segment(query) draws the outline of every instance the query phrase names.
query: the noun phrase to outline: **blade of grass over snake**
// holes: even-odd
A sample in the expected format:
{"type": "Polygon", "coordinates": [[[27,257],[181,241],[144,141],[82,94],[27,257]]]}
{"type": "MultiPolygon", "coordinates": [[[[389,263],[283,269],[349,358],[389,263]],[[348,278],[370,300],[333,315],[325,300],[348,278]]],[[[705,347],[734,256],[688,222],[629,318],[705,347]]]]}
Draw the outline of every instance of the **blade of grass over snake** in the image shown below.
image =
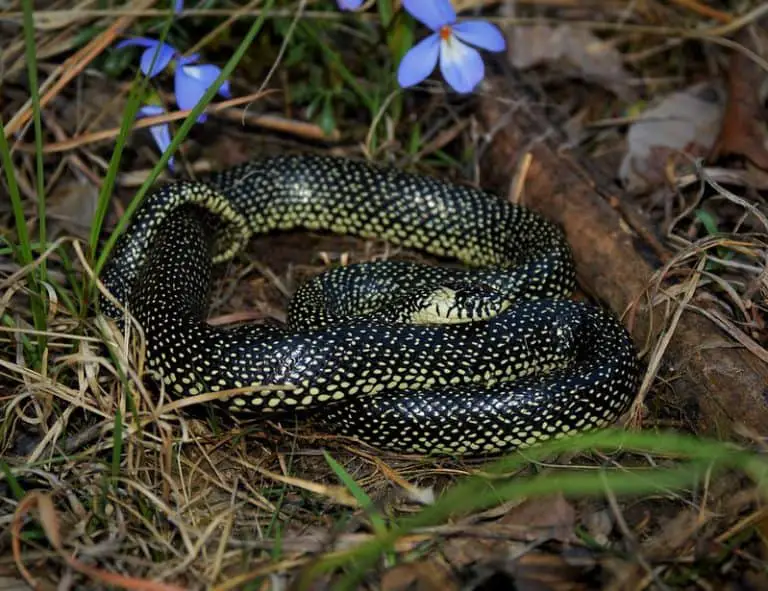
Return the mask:
{"type": "Polygon", "coordinates": [[[275,0],[268,0],[261,15],[248,31],[232,56],[222,69],[218,77],[205,93],[200,101],[191,111],[174,136],[168,148],[161,156],[148,177],[139,189],[101,251],[94,267],[94,271],[97,276],[105,264],[118,237],[127,227],[134,213],[141,203],[159,174],[166,166],[168,161],[194,125],[206,106],[217,93],[221,85],[232,73],[239,62],[258,34],[262,27],[269,9],[273,6],[275,0]]]}

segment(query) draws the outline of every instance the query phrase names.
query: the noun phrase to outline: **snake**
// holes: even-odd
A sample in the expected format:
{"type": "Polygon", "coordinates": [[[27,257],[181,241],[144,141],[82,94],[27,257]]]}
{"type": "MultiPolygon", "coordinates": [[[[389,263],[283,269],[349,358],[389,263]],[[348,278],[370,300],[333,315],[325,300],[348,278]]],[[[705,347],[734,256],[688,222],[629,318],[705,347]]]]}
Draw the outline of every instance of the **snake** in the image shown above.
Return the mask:
{"type": "Polygon", "coordinates": [[[235,419],[280,420],[286,417],[306,418],[325,432],[358,440],[375,448],[405,453],[468,456],[504,453],[610,425],[626,412],[637,391],[640,373],[639,361],[628,331],[613,313],[574,295],[576,276],[573,255],[562,229],[534,211],[471,185],[350,158],[303,154],[265,157],[209,174],[198,180],[177,180],[161,186],[144,199],[115,243],[100,278],[105,288],[99,298],[100,314],[124,327],[131,318],[142,330],[148,371],[157,386],[174,399],[209,394],[208,402],[235,419]],[[300,285],[288,305],[287,321],[218,326],[207,321],[215,270],[241,253],[253,236],[298,230],[350,235],[424,253],[433,260],[401,260],[394,258],[335,265],[300,285]]]}

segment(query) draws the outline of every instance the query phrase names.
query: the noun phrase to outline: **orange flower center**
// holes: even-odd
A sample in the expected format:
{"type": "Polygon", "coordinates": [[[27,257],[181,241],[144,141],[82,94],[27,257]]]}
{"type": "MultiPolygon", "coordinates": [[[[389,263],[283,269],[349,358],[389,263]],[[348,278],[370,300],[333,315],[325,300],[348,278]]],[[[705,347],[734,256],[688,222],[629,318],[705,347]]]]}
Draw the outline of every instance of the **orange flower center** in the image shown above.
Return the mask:
{"type": "Polygon", "coordinates": [[[450,26],[448,25],[444,25],[439,31],[439,36],[442,40],[447,41],[452,35],[452,30],[450,26]]]}

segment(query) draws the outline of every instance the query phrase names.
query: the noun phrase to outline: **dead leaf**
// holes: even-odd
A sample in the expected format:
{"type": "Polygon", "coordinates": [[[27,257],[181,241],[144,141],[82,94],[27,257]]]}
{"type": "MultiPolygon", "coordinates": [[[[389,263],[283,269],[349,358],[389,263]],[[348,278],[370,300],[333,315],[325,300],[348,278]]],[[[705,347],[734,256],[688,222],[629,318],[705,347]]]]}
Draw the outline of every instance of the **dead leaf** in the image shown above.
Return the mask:
{"type": "Polygon", "coordinates": [[[509,556],[505,559],[474,565],[461,573],[472,581],[471,589],[514,589],[518,591],[583,591],[599,588],[596,584],[598,579],[592,574],[596,572],[594,559],[582,563],[568,564],[564,558],[554,554],[536,551],[531,551],[522,555],[509,556]]]}
{"type": "Polygon", "coordinates": [[[400,565],[386,571],[383,576],[381,583],[381,590],[386,591],[450,591],[459,589],[458,583],[452,576],[451,570],[443,563],[436,560],[429,560],[400,565]]]}
{"type": "Polygon", "coordinates": [[[536,498],[528,500],[511,510],[499,522],[504,524],[524,526],[529,529],[529,540],[555,539],[564,542],[571,542],[577,539],[574,532],[576,517],[576,513],[572,505],[560,494],[548,497],[536,498]]]}
{"type": "Polygon", "coordinates": [[[62,543],[59,522],[51,495],[41,493],[38,497],[38,505],[39,519],[47,537],[54,549],[58,551],[62,551],[62,543]]]}
{"type": "Polygon", "coordinates": [[[589,562],[586,569],[578,566],[572,566],[562,557],[541,552],[531,552],[521,557],[508,566],[505,570],[514,578],[515,588],[521,591],[577,591],[595,588],[591,585],[588,585],[586,580],[582,580],[585,576],[585,570],[591,570],[593,562],[589,562]]]}
{"type": "Polygon", "coordinates": [[[692,548],[696,541],[695,535],[702,525],[699,511],[692,509],[686,509],[664,522],[659,532],[643,542],[643,554],[650,559],[662,559],[669,556],[682,554],[684,550],[692,548]]]}
{"type": "Polygon", "coordinates": [[[655,106],[648,109],[630,126],[627,136],[628,150],[621,165],[619,175],[625,187],[632,192],[644,191],[663,184],[669,176],[669,167],[678,159],[680,164],[690,169],[691,162],[684,154],[694,157],[704,157],[710,153],[720,129],[724,106],[724,91],[720,83],[700,83],[685,90],[667,96],[655,106]]]}
{"type": "MultiPolygon", "coordinates": [[[[454,570],[474,573],[482,579],[487,579],[480,588],[509,588],[509,584],[499,587],[497,579],[505,578],[513,580],[515,589],[532,591],[555,590],[567,591],[590,588],[576,582],[584,573],[594,568],[595,561],[585,555],[581,557],[551,554],[532,550],[532,544],[503,539],[460,537],[446,540],[442,548],[444,556],[454,570]]],[[[490,527],[489,534],[494,530],[490,527]]]]}
{"type": "Polygon", "coordinates": [[[531,551],[540,542],[553,539],[565,542],[576,541],[574,531],[576,515],[573,507],[561,494],[549,497],[530,499],[512,508],[497,522],[476,525],[471,528],[471,535],[453,537],[445,541],[442,547],[443,555],[454,569],[490,570],[489,577],[495,572],[503,572],[511,575],[518,589],[574,589],[571,583],[576,575],[584,569],[584,564],[569,564],[565,557],[531,551]]]}
{"type": "Polygon", "coordinates": [[[543,25],[512,27],[509,32],[510,38],[508,53],[511,62],[517,69],[527,69],[541,64],[554,63],[564,65],[574,74],[583,79],[594,82],[611,91],[621,98],[628,99],[633,95],[628,83],[631,75],[623,67],[623,56],[609,43],[597,37],[586,28],[576,28],[565,24],[554,27],[543,25]]]}
{"type": "Polygon", "coordinates": [[[527,546],[523,543],[510,540],[472,537],[452,537],[443,543],[443,555],[454,569],[460,569],[472,564],[489,562],[501,557],[524,552],[527,546]]]}
{"type": "Polygon", "coordinates": [[[51,236],[66,235],[72,235],[83,238],[87,238],[91,223],[97,208],[98,196],[98,188],[88,181],[69,180],[58,183],[55,190],[48,197],[47,212],[49,220],[49,229],[51,236]]]}
{"type": "MultiPolygon", "coordinates": [[[[743,156],[759,168],[768,171],[768,109],[766,109],[764,91],[768,89],[768,74],[752,59],[741,52],[735,50],[731,56],[728,72],[728,95],[722,127],[713,153],[714,157],[732,154],[743,156]]],[[[735,40],[753,51],[759,52],[759,44],[750,34],[749,30],[743,30],[735,40]]],[[[768,54],[768,50],[762,52],[768,54]]]]}

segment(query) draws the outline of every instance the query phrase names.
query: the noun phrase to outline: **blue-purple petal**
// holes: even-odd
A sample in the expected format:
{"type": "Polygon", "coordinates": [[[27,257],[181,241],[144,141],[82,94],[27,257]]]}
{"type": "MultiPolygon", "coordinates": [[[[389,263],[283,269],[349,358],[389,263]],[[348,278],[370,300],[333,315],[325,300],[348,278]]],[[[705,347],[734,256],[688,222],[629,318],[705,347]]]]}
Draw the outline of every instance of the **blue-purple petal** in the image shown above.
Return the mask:
{"type": "Polygon", "coordinates": [[[186,66],[177,68],[175,76],[175,84],[174,84],[177,103],[181,110],[186,110],[191,109],[195,106],[206,91],[207,87],[201,84],[198,80],[183,73],[186,66]]]}
{"type": "MultiPolygon", "coordinates": [[[[171,138],[170,129],[167,123],[150,126],[149,131],[162,154],[167,150],[171,142],[171,138]]],[[[156,105],[146,105],[139,110],[138,117],[154,117],[165,113],[165,109],[156,105]]],[[[168,159],[168,165],[171,170],[174,170],[175,164],[173,155],[168,159]]]]}
{"type": "Polygon", "coordinates": [[[219,95],[225,98],[231,98],[232,96],[230,85],[230,82],[227,80],[225,80],[220,87],[218,91],[219,95]]]}
{"type": "Polygon", "coordinates": [[[184,66],[181,68],[186,76],[194,79],[207,90],[216,80],[221,73],[221,69],[217,66],[210,64],[195,64],[184,66]]]}
{"type": "Polygon", "coordinates": [[[425,79],[435,69],[440,51],[440,40],[438,34],[432,34],[420,42],[408,51],[401,61],[398,70],[398,83],[403,87],[408,87],[419,83],[425,79]]]}
{"type": "Polygon", "coordinates": [[[144,117],[152,117],[160,115],[166,113],[166,110],[162,107],[158,105],[145,105],[140,108],[137,115],[139,118],[144,117]]]}
{"type": "MultiPolygon", "coordinates": [[[[208,64],[199,65],[195,64],[177,67],[175,78],[175,90],[177,103],[180,109],[187,110],[194,108],[199,102],[205,93],[222,71],[216,66],[208,64]]],[[[225,97],[231,96],[229,82],[225,81],[219,89],[218,93],[225,97]]],[[[207,114],[203,113],[198,118],[198,122],[204,122],[207,118],[207,114]]]]}
{"type": "Polygon", "coordinates": [[[166,68],[175,55],[176,51],[173,47],[167,44],[156,42],[155,46],[147,48],[143,53],[140,60],[140,68],[144,74],[151,78],[155,76],[166,68]]]}
{"type": "Polygon", "coordinates": [[[475,46],[489,51],[498,52],[503,51],[506,47],[506,41],[500,30],[494,25],[484,21],[474,20],[455,24],[452,28],[455,36],[465,42],[475,46]]]}
{"type": "Polygon", "coordinates": [[[175,13],[179,13],[183,11],[184,5],[184,0],[174,0],[173,4],[174,6],[174,11],[175,13]]]}
{"type": "Polygon", "coordinates": [[[440,69],[447,83],[459,93],[470,93],[484,77],[484,64],[480,53],[475,49],[463,43],[453,36],[447,41],[441,42],[440,61],[440,69]]]}
{"type": "Polygon", "coordinates": [[[195,53],[188,56],[179,55],[177,61],[180,66],[191,64],[197,62],[200,58],[200,53],[195,53]]]}
{"type": "Polygon", "coordinates": [[[450,0],[403,0],[403,8],[416,19],[434,31],[438,31],[442,26],[453,24],[456,20],[456,14],[450,0]]]}
{"type": "Polygon", "coordinates": [[[359,8],[363,4],[363,0],[337,0],[337,4],[341,10],[355,10],[359,8]]]}

